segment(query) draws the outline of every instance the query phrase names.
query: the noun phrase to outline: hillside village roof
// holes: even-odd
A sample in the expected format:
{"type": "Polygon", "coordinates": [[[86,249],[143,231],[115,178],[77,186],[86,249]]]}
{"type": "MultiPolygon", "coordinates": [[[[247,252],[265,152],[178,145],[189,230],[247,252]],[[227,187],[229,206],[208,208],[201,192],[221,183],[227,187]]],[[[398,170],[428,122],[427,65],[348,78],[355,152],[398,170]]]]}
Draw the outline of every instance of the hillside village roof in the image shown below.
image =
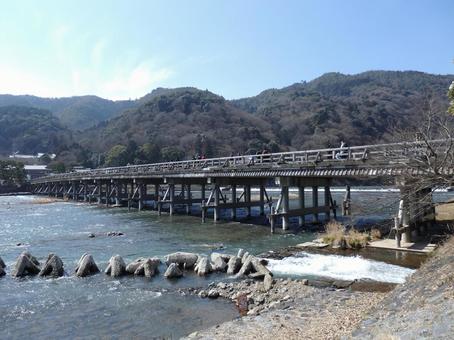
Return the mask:
{"type": "Polygon", "coordinates": [[[48,170],[46,165],[24,165],[24,170],[48,170]]]}

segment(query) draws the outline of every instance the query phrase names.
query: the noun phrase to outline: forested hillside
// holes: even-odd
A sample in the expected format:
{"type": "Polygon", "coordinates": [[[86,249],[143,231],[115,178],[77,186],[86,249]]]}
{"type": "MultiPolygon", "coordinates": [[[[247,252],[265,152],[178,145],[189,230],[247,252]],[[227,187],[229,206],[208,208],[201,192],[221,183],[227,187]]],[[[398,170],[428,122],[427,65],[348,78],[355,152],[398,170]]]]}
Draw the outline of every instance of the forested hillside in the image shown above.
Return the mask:
{"type": "Polygon", "coordinates": [[[124,112],[122,115],[87,131],[81,137],[81,143],[87,147],[91,145],[99,152],[106,151],[116,145],[127,145],[130,141],[134,141],[138,148],[146,144],[150,147],[158,146],[163,160],[178,159],[192,157],[198,154],[207,157],[222,155],[227,155],[233,152],[254,152],[258,149],[269,148],[277,151],[278,146],[273,144],[274,138],[270,124],[262,119],[235,107],[223,98],[212,93],[191,88],[183,88],[170,90],[161,89],[158,94],[151,96],[150,100],[138,108],[124,112]]]}
{"type": "Polygon", "coordinates": [[[23,106],[39,108],[50,111],[55,117],[59,118],[61,123],[65,126],[73,130],[82,130],[93,126],[102,121],[107,120],[119,114],[124,110],[128,108],[136,107],[139,103],[135,101],[113,101],[94,96],[81,96],[62,98],[43,98],[34,96],[24,95],[15,96],[11,95],[0,95],[0,106],[23,106]]]}
{"type": "Polygon", "coordinates": [[[35,108],[19,106],[7,106],[5,107],[0,107],[0,154],[9,154],[16,151],[23,153],[31,153],[44,152],[55,153],[61,151],[71,140],[71,134],[60,124],[59,120],[48,111],[35,108]]]}
{"type": "Polygon", "coordinates": [[[454,76],[433,75],[419,72],[372,71],[354,75],[345,75],[338,73],[328,73],[312,81],[299,83],[280,89],[267,90],[254,97],[230,101],[210,92],[188,87],[173,89],[159,88],[135,101],[115,102],[92,96],[52,99],[24,96],[0,95],[0,105],[20,100],[29,106],[46,107],[49,111],[13,106],[0,108],[0,153],[48,151],[58,153],[58,158],[67,163],[80,163],[93,166],[151,162],[184,159],[200,156],[208,157],[262,151],[278,151],[337,146],[342,139],[350,145],[357,145],[393,140],[396,130],[405,129],[409,130],[422,123],[422,116],[430,101],[433,110],[445,114],[449,103],[447,93],[454,76]],[[65,126],[71,126],[74,138],[65,126]],[[89,127],[84,130],[74,131],[83,127],[89,127]]]}
{"type": "Polygon", "coordinates": [[[422,113],[430,100],[435,108],[443,112],[447,110],[447,90],[454,76],[440,76],[417,72],[370,71],[356,75],[345,75],[338,73],[328,73],[308,83],[298,83],[282,89],[267,90],[254,97],[237,100],[232,102],[237,107],[272,123],[273,132],[276,137],[276,141],[281,147],[306,148],[336,146],[341,138],[351,145],[373,143],[391,138],[389,133],[396,129],[407,129],[420,122],[422,113]]]}

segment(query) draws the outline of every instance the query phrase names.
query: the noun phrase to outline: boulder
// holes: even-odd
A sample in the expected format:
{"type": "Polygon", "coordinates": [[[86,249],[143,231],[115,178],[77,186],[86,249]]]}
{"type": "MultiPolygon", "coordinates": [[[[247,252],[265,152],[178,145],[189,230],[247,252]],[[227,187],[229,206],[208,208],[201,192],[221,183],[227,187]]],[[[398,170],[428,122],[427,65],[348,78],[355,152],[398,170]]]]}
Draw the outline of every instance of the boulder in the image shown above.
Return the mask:
{"type": "MultiPolygon", "coordinates": [[[[133,261],[126,266],[126,272],[130,274],[135,274],[136,270],[140,267],[142,266],[146,259],[144,258],[137,258],[137,259],[133,261]]],[[[143,270],[143,267],[142,268],[143,270]]]]}
{"type": "Polygon", "coordinates": [[[83,277],[91,275],[99,272],[99,269],[96,264],[91,254],[90,254],[84,253],[86,254],[83,254],[78,263],[78,264],[75,269],[75,275],[79,277],[83,277]]]}
{"type": "Polygon", "coordinates": [[[209,290],[209,291],[207,295],[208,298],[214,299],[218,298],[220,294],[219,293],[217,290],[213,289],[209,290]]]}
{"type": "Polygon", "coordinates": [[[239,249],[237,254],[237,258],[238,257],[241,259],[245,253],[245,250],[241,249],[239,249]]]}
{"type": "Polygon", "coordinates": [[[194,269],[197,275],[202,276],[204,276],[208,274],[213,270],[210,262],[207,257],[200,257],[194,269]]]}
{"type": "Polygon", "coordinates": [[[237,273],[241,267],[241,258],[237,256],[232,256],[229,261],[228,264],[227,274],[229,275],[233,275],[237,273]]]}
{"type": "Polygon", "coordinates": [[[166,263],[168,266],[172,263],[175,263],[182,268],[186,269],[193,268],[196,263],[198,259],[198,255],[193,253],[181,252],[175,252],[177,253],[173,253],[166,256],[166,263]]]}
{"type": "Polygon", "coordinates": [[[214,262],[211,263],[212,269],[213,271],[217,271],[224,272],[227,270],[227,264],[221,256],[215,258],[214,262]]]}
{"type": "Polygon", "coordinates": [[[122,236],[125,234],[121,232],[111,231],[113,232],[109,232],[108,231],[107,236],[122,236]]]}
{"type": "Polygon", "coordinates": [[[164,274],[164,278],[165,277],[169,279],[172,278],[178,278],[182,276],[183,276],[183,272],[176,263],[171,263],[164,274]]]}
{"type": "Polygon", "coordinates": [[[6,275],[6,271],[5,273],[4,268],[0,267],[0,277],[6,275]]]}
{"type": "Polygon", "coordinates": [[[154,276],[158,271],[158,267],[161,261],[159,260],[161,259],[154,257],[156,258],[149,258],[145,261],[143,265],[144,271],[144,276],[148,278],[150,278],[154,276]]]}
{"type": "Polygon", "coordinates": [[[39,276],[45,276],[60,277],[64,275],[64,269],[63,262],[60,257],[56,255],[51,253],[52,254],[49,254],[47,259],[43,267],[39,273],[39,276]]]}
{"type": "Polygon", "coordinates": [[[4,262],[0,256],[0,268],[2,268],[2,269],[6,267],[5,263],[4,262]]]}
{"type": "Polygon", "coordinates": [[[12,276],[17,277],[22,277],[28,275],[34,275],[39,273],[40,272],[39,263],[31,254],[27,252],[23,252],[18,258],[14,269],[12,273],[12,276]]]}
{"type": "Polygon", "coordinates": [[[271,289],[273,286],[273,279],[271,275],[265,275],[263,283],[264,283],[264,290],[267,291],[271,290],[271,289]]]}
{"type": "Polygon", "coordinates": [[[110,258],[109,263],[105,271],[106,274],[110,274],[111,277],[119,277],[125,274],[126,272],[126,265],[124,261],[120,255],[117,255],[110,258]]]}

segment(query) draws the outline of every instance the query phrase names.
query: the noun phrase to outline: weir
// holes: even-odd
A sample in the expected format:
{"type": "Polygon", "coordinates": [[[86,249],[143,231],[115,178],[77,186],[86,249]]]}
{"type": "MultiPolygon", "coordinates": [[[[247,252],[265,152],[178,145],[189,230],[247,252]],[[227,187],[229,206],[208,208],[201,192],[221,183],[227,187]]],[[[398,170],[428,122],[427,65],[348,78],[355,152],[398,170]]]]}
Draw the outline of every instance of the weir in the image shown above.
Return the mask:
{"type": "MultiPolygon", "coordinates": [[[[424,174],[424,170],[414,166],[413,161],[427,147],[421,142],[412,142],[288,152],[215,158],[98,169],[88,171],[57,174],[32,180],[33,193],[111,206],[125,206],[139,210],[152,209],[160,214],[164,211],[173,216],[177,207],[183,206],[186,214],[191,214],[193,206],[199,206],[203,223],[210,216],[217,222],[223,212],[229,212],[230,219],[237,220],[237,209],[245,209],[247,218],[251,216],[251,207],[258,207],[261,215],[267,214],[272,233],[279,223],[284,231],[290,228],[290,218],[297,217],[300,226],[304,225],[307,216],[311,216],[314,223],[337,217],[337,203],[333,200],[330,189],[336,179],[370,179],[380,177],[394,178],[402,197],[395,221],[395,234],[399,246],[402,234],[406,242],[419,234],[427,232],[433,217],[431,188],[423,188],[410,197],[412,183],[404,179],[424,174]],[[290,188],[298,188],[297,207],[290,207],[290,188]],[[277,200],[270,196],[266,189],[271,187],[276,187],[280,190],[277,200]],[[311,203],[305,201],[304,192],[306,188],[312,191],[311,203]],[[319,201],[319,193],[323,192],[323,200],[319,201]]],[[[348,185],[342,204],[342,215],[350,215],[355,202],[351,202],[350,188],[348,185]]],[[[447,174],[454,174],[454,169],[446,169],[447,174]]]]}

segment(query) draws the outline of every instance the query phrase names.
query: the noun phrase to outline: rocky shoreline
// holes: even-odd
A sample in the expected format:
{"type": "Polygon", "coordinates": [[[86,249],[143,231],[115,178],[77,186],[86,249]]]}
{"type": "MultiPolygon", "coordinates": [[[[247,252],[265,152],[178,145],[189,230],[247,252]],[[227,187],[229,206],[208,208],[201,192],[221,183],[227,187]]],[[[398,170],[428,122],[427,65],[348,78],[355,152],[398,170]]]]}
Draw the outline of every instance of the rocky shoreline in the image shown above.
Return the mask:
{"type": "Polygon", "coordinates": [[[196,294],[202,297],[212,298],[217,297],[229,299],[238,306],[243,316],[235,320],[224,323],[205,330],[195,332],[187,336],[188,339],[254,339],[258,338],[275,339],[294,339],[298,338],[311,339],[336,339],[354,330],[360,323],[364,314],[376,305],[385,297],[387,293],[354,291],[343,288],[322,288],[309,286],[307,280],[301,279],[275,279],[273,287],[268,291],[264,290],[263,283],[249,279],[237,282],[221,283],[212,283],[205,289],[193,289],[179,290],[183,294],[196,294]]]}

